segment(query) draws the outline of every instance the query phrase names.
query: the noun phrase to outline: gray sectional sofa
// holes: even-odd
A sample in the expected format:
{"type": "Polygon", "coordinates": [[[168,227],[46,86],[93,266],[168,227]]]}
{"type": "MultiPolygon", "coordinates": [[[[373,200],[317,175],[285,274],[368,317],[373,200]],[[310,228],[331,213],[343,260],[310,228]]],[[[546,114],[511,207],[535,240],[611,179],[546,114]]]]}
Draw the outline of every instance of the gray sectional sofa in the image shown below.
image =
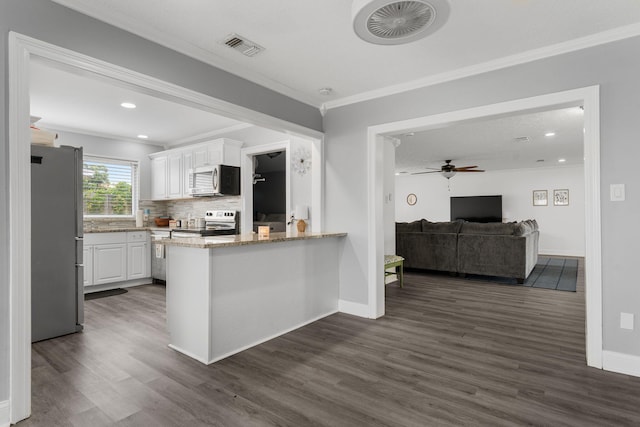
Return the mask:
{"type": "Polygon", "coordinates": [[[461,221],[447,222],[431,222],[424,219],[407,223],[396,223],[396,254],[405,258],[404,264],[405,268],[413,268],[445,271],[462,274],[474,274],[515,278],[521,283],[528,277],[537,262],[539,233],[537,221],[533,220],[509,223],[478,223],[461,221]]]}

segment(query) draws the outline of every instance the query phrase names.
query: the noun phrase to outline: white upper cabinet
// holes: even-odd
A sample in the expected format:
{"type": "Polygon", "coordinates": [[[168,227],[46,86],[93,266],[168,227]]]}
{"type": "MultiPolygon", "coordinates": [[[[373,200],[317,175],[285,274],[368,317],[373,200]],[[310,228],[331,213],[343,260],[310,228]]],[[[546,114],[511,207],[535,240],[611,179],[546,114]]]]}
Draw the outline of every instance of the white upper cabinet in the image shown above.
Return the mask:
{"type": "Polygon", "coordinates": [[[243,143],[226,138],[222,138],[209,142],[196,144],[166,151],[151,154],[152,200],[178,199],[191,197],[189,193],[189,171],[193,168],[222,164],[239,167],[241,162],[240,153],[243,143]]]}

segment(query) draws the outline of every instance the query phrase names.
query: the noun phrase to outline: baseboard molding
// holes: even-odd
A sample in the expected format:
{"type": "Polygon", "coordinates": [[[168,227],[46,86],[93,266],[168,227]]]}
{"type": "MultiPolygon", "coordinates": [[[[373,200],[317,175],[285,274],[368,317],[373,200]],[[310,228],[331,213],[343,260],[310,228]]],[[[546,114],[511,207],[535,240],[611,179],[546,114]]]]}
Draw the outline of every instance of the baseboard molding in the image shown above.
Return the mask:
{"type": "Polygon", "coordinates": [[[356,303],[344,300],[338,300],[338,310],[339,312],[357,316],[365,318],[371,318],[370,313],[369,306],[365,304],[356,303]]]}
{"type": "Polygon", "coordinates": [[[10,407],[8,399],[7,401],[1,401],[0,404],[0,427],[9,427],[10,425],[10,407]]]}
{"type": "Polygon", "coordinates": [[[96,285],[86,286],[84,289],[84,294],[109,290],[132,287],[137,286],[144,285],[152,283],[153,279],[149,277],[150,278],[139,279],[135,279],[127,281],[110,283],[108,284],[96,285]]]}
{"type": "Polygon", "coordinates": [[[640,377],[640,356],[632,355],[609,351],[603,351],[602,354],[603,369],[609,371],[633,376],[640,377]]]}
{"type": "Polygon", "coordinates": [[[584,258],[585,256],[584,252],[568,250],[543,249],[539,250],[539,256],[551,256],[574,257],[579,257],[584,258]]]}

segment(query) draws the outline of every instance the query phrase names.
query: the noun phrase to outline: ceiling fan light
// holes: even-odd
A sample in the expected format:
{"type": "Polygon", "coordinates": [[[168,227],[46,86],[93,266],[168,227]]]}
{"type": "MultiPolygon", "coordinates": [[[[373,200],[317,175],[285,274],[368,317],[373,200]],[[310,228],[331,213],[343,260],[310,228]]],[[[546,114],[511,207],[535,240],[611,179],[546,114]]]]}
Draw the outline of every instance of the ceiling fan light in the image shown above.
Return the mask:
{"type": "Polygon", "coordinates": [[[366,42],[383,45],[392,45],[408,43],[422,38],[436,31],[447,21],[449,14],[449,5],[447,0],[354,0],[352,6],[353,28],[357,35],[366,42]]]}
{"type": "Polygon", "coordinates": [[[456,175],[456,171],[450,170],[452,171],[443,171],[441,172],[443,177],[447,178],[445,179],[450,179],[452,177],[456,175]]]}

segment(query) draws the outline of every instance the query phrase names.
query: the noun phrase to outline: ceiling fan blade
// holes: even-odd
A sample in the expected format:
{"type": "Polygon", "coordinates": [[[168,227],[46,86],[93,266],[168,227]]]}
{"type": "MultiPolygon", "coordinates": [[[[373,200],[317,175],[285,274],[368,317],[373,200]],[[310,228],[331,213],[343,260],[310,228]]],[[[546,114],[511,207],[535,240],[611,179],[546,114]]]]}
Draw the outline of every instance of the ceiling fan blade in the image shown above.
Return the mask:
{"type": "Polygon", "coordinates": [[[476,168],[479,166],[466,166],[464,167],[457,167],[453,170],[464,170],[476,168]]]}
{"type": "Polygon", "coordinates": [[[464,173],[469,172],[485,172],[485,170],[456,170],[456,172],[464,173]]]}
{"type": "Polygon", "coordinates": [[[431,171],[419,172],[411,173],[411,175],[424,174],[435,173],[439,173],[442,171],[438,170],[435,170],[431,171]]]}

